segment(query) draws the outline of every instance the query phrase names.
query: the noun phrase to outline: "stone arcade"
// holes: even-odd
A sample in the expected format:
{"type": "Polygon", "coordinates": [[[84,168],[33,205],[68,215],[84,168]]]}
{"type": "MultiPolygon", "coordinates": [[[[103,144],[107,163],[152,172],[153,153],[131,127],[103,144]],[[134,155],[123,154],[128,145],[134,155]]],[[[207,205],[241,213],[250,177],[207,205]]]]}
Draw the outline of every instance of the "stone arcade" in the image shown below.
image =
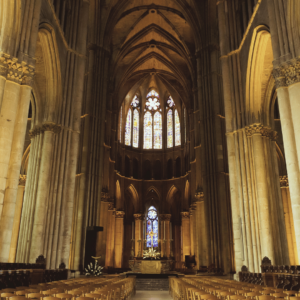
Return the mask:
{"type": "Polygon", "coordinates": [[[95,235],[95,254],[106,271],[119,272],[126,270],[147,273],[165,273],[175,270],[183,272],[187,267],[185,260],[189,256],[195,259],[194,272],[213,265],[223,274],[235,274],[244,265],[252,272],[259,272],[262,258],[268,257],[274,265],[299,265],[300,245],[300,5],[298,0],[14,0],[0,1],[0,262],[33,263],[40,254],[46,258],[46,268],[55,269],[62,263],[78,273],[84,269],[87,228],[102,227],[95,235]],[[160,253],[160,261],[143,260],[143,252],[151,247],[151,232],[154,250],[160,253]]]}

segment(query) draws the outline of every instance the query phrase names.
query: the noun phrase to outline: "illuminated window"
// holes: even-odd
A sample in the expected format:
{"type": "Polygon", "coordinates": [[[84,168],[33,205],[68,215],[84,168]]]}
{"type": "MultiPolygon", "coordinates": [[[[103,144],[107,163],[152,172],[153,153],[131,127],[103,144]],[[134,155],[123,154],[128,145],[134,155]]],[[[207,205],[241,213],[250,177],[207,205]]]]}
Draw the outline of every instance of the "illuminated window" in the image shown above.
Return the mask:
{"type": "Polygon", "coordinates": [[[170,108],[175,106],[175,104],[171,96],[170,96],[167,102],[167,103],[170,108]]]}
{"type": "Polygon", "coordinates": [[[152,149],[152,116],[150,112],[149,111],[145,113],[144,118],[144,149],[152,149]]]}
{"type": "Polygon", "coordinates": [[[146,104],[146,108],[149,110],[155,111],[160,107],[160,103],[158,99],[156,98],[148,98],[146,104]]]}
{"type": "Polygon", "coordinates": [[[170,109],[167,114],[167,147],[169,148],[173,147],[173,113],[171,109],[170,109]]]}
{"type": "Polygon", "coordinates": [[[154,97],[159,98],[159,94],[154,90],[152,90],[148,93],[147,98],[152,97],[154,97]]]}
{"type": "Polygon", "coordinates": [[[133,147],[138,148],[139,142],[139,112],[136,108],[134,111],[133,122],[133,147]]]}
{"type": "Polygon", "coordinates": [[[154,116],[154,149],[162,149],[162,117],[160,113],[158,112],[156,112],[154,116]]]}
{"type": "Polygon", "coordinates": [[[151,238],[150,233],[152,230],[154,234],[153,239],[153,247],[158,247],[158,214],[156,208],[153,206],[152,206],[148,209],[147,218],[147,247],[152,247],[151,242],[151,238]]]}
{"type": "Polygon", "coordinates": [[[181,144],[181,136],[180,125],[180,121],[177,109],[175,111],[175,146],[180,146],[181,144]]]}
{"type": "Polygon", "coordinates": [[[121,106],[119,118],[119,140],[121,144],[122,141],[122,106],[121,106]]]}
{"type": "Polygon", "coordinates": [[[139,107],[139,100],[137,96],[136,95],[132,101],[131,106],[135,108],[139,107]]]}
{"type": "Polygon", "coordinates": [[[131,146],[131,128],[132,116],[132,112],[130,108],[127,115],[127,116],[125,128],[125,145],[130,146],[131,146]]]}

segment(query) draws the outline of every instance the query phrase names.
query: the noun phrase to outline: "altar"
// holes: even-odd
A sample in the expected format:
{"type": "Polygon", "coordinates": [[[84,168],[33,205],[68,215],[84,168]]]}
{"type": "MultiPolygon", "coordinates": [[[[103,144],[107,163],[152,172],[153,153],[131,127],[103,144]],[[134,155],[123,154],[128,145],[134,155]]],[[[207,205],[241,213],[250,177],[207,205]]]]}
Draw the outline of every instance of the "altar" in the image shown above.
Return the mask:
{"type": "Polygon", "coordinates": [[[130,269],[131,267],[132,272],[136,273],[149,274],[167,274],[171,271],[173,263],[173,260],[130,260],[129,263],[130,269]]]}

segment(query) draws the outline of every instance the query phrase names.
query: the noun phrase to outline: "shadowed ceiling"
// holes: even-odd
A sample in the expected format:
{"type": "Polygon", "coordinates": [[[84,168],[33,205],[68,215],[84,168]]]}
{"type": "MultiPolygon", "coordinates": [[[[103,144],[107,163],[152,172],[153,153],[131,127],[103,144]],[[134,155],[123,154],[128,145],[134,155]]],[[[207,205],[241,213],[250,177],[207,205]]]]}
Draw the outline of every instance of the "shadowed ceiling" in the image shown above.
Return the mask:
{"type": "Polygon", "coordinates": [[[110,12],[106,31],[107,37],[110,41],[111,57],[111,72],[110,77],[113,84],[113,88],[115,103],[119,107],[124,99],[132,99],[137,91],[147,89],[154,81],[156,86],[161,86],[160,91],[164,93],[170,93],[174,99],[183,101],[188,109],[193,107],[193,87],[195,83],[195,61],[194,57],[196,49],[193,28],[190,24],[197,18],[193,14],[193,9],[186,1],[172,0],[134,0],[132,1],[118,1],[110,12]],[[184,2],[185,9],[183,9],[182,2],[184,2]]]}

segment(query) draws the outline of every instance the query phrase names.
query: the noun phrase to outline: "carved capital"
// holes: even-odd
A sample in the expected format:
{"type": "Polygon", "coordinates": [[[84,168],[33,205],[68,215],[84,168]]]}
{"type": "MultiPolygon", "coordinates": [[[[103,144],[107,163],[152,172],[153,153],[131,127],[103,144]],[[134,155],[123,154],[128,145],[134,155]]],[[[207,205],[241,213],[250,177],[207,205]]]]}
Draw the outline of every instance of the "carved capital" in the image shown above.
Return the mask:
{"type": "Polygon", "coordinates": [[[298,59],[292,59],[280,67],[273,70],[273,77],[275,78],[276,86],[276,88],[285,87],[300,82],[300,60],[298,59]]]}
{"type": "Polygon", "coordinates": [[[170,221],[171,219],[171,214],[162,214],[160,215],[161,221],[170,221]]]}
{"type": "Polygon", "coordinates": [[[26,175],[20,175],[19,180],[19,186],[25,186],[26,182],[26,175]]]}
{"type": "Polygon", "coordinates": [[[182,218],[183,219],[189,219],[190,215],[189,212],[182,212],[180,213],[182,218]]]}
{"type": "Polygon", "coordinates": [[[42,133],[43,132],[41,127],[40,126],[36,126],[31,130],[29,132],[29,136],[31,139],[36,138],[34,137],[42,133]]]}
{"type": "Polygon", "coordinates": [[[256,123],[249,126],[246,126],[245,129],[247,137],[250,137],[256,134],[258,134],[262,135],[263,133],[263,125],[259,123],[256,123]]]}
{"type": "Polygon", "coordinates": [[[35,73],[35,70],[33,66],[28,65],[24,67],[23,70],[22,85],[26,85],[31,86],[33,85],[33,81],[35,73]]]}
{"type": "Polygon", "coordinates": [[[289,187],[289,183],[288,176],[280,176],[280,186],[281,188],[285,188],[289,187]]]}
{"type": "Polygon", "coordinates": [[[196,204],[198,202],[203,202],[204,200],[204,195],[203,188],[198,185],[197,190],[195,192],[195,200],[196,204]]]}
{"type": "Polygon", "coordinates": [[[137,220],[143,220],[143,215],[141,214],[134,214],[134,219],[137,220]]]}
{"type": "Polygon", "coordinates": [[[114,209],[114,203],[113,202],[109,202],[108,205],[108,209],[109,211],[113,211],[114,209]]]}
{"type": "Polygon", "coordinates": [[[42,131],[49,131],[54,133],[55,134],[59,134],[61,131],[61,125],[59,125],[55,123],[49,122],[47,122],[42,125],[42,131]]]}
{"type": "Polygon", "coordinates": [[[116,218],[124,218],[125,214],[125,212],[123,211],[116,211],[116,218]]]}

